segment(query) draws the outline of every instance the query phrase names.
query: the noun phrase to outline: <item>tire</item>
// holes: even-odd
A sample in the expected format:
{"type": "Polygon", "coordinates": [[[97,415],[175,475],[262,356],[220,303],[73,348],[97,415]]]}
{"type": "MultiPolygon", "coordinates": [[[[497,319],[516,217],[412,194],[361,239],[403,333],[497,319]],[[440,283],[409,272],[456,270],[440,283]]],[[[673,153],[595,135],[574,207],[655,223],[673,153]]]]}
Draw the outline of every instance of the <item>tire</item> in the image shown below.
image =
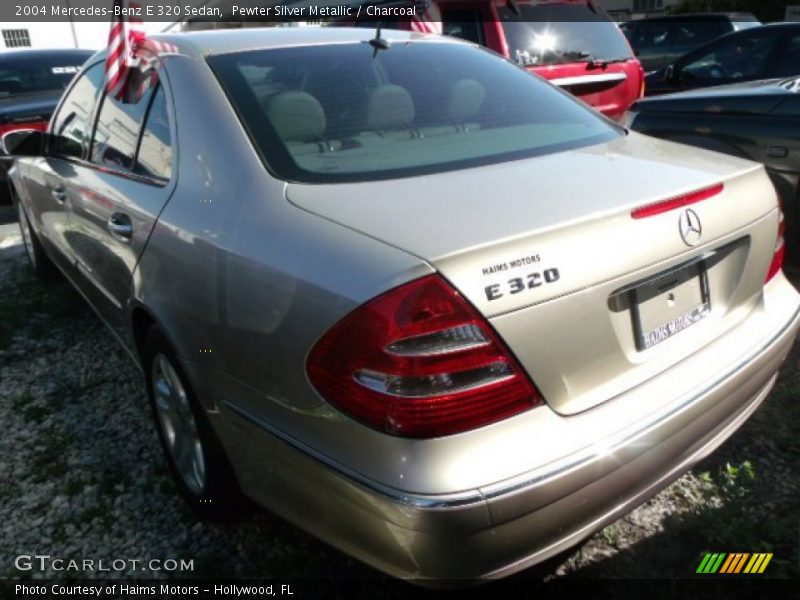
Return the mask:
{"type": "Polygon", "coordinates": [[[182,369],[174,351],[158,328],[154,326],[147,333],[145,344],[145,366],[147,390],[152,412],[164,454],[180,494],[185,501],[202,520],[218,522],[233,520],[243,514],[249,506],[240,491],[238,483],[228,460],[201,406],[197,400],[182,369]]]}
{"type": "Polygon", "coordinates": [[[26,255],[31,266],[36,276],[41,280],[48,280],[52,279],[56,271],[56,267],[46,254],[44,248],[36,235],[28,219],[27,214],[22,204],[16,197],[14,204],[16,208],[18,223],[26,255]]]}

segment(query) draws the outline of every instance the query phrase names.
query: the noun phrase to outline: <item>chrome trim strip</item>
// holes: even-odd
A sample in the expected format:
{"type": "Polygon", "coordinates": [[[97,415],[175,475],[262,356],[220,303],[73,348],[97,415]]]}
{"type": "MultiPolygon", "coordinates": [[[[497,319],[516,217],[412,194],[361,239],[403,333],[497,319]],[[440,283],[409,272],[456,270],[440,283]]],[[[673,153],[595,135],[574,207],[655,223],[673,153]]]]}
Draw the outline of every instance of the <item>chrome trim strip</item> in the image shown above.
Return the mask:
{"type": "MultiPolygon", "coordinates": [[[[486,501],[533,486],[594,461],[601,456],[600,451],[585,455],[578,459],[565,463],[536,476],[524,474],[512,479],[476,490],[471,490],[451,495],[433,496],[410,494],[374,481],[335,462],[244,409],[226,400],[222,400],[221,404],[246,420],[275,436],[357,484],[394,502],[423,509],[449,509],[486,501]]],[[[800,318],[799,306],[787,323],[767,341],[715,379],[713,383],[699,390],[694,390],[686,393],[682,402],[660,418],[628,434],[613,445],[603,449],[603,456],[611,453],[649,431],[655,429],[702,396],[707,394],[724,383],[754,359],[776,343],[800,318]]]]}
{"type": "Polygon", "coordinates": [[[606,83],[610,82],[623,81],[627,79],[627,74],[623,72],[618,73],[610,73],[593,75],[558,78],[550,80],[552,84],[563,87],[568,86],[573,86],[590,85],[600,83],[606,83]]]}

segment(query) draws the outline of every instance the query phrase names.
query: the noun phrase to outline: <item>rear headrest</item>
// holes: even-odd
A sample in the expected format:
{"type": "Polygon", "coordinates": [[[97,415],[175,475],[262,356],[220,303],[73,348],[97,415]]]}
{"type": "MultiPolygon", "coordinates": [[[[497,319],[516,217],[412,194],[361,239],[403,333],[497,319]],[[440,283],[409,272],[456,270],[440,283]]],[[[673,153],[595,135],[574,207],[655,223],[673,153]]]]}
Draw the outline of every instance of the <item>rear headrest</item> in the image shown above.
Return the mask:
{"type": "Polygon", "coordinates": [[[482,84],[472,79],[460,79],[453,83],[450,87],[447,94],[445,108],[447,116],[451,121],[462,122],[475,117],[479,111],[486,97],[486,90],[482,84]]]}
{"type": "Polygon", "coordinates": [[[289,91],[277,94],[266,102],[266,111],[268,117],[280,136],[285,141],[299,141],[304,142],[318,140],[324,136],[326,129],[326,119],[324,111],[320,103],[314,97],[307,93],[299,91],[289,91]]]}
{"type": "Polygon", "coordinates": [[[368,96],[366,111],[366,128],[372,130],[383,130],[404,128],[410,126],[414,119],[414,107],[412,98],[403,87],[392,84],[384,84],[373,89],[368,96]]]}

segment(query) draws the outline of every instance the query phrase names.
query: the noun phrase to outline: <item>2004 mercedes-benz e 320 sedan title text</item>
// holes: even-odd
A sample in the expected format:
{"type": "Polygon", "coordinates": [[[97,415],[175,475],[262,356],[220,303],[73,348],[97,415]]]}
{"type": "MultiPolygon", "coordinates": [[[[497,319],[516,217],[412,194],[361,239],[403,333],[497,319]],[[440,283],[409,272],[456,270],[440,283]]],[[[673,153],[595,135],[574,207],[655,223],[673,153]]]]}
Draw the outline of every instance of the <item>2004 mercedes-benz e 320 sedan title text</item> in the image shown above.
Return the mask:
{"type": "Polygon", "coordinates": [[[388,31],[376,42],[370,29],[275,30],[210,32],[159,38],[177,48],[156,60],[158,81],[145,72],[146,91],[136,103],[122,103],[102,93],[102,54],[88,63],[54,115],[42,154],[18,160],[11,177],[29,256],[41,273],[53,262],[71,279],[135,357],[144,371],[163,446],[184,497],[208,517],[227,508],[236,489],[332,544],[387,573],[420,579],[495,577],[523,569],[573,545],[651,496],[724,441],[763,401],[796,335],[800,302],[781,272],[782,226],[776,195],[761,165],[628,133],[541,79],[475,45],[433,36],[388,31]]]}

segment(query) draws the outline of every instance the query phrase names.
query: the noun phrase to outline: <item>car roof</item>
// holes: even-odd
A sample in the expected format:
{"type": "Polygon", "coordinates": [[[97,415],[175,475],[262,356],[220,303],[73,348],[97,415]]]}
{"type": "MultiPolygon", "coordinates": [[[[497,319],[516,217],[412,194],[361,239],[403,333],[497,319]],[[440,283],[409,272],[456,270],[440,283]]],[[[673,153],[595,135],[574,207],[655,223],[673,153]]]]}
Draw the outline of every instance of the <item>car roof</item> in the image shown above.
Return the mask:
{"type": "MultiPolygon", "coordinates": [[[[758,26],[728,33],[720,37],[728,37],[744,35],[766,30],[786,28],[787,29],[795,28],[800,29],[800,22],[775,22],[773,23],[763,24],[758,26]]],[[[722,38],[717,38],[717,40],[712,40],[709,44],[713,43],[722,38]]]]}
{"type": "MultiPolygon", "coordinates": [[[[376,28],[319,27],[265,27],[261,28],[224,29],[152,35],[152,39],[177,46],[180,53],[200,57],[262,49],[268,49],[325,44],[354,43],[365,42],[375,37],[376,28]]],[[[457,39],[416,32],[387,29],[381,29],[381,38],[390,42],[425,41],[435,41],[445,43],[465,43],[457,39]]]]}
{"type": "Polygon", "coordinates": [[[12,49],[8,51],[0,52],[0,60],[8,58],[12,58],[16,60],[27,57],[36,58],[44,58],[51,57],[55,58],[67,56],[79,56],[86,57],[90,56],[96,52],[95,50],[68,48],[65,49],[12,49]]]}

